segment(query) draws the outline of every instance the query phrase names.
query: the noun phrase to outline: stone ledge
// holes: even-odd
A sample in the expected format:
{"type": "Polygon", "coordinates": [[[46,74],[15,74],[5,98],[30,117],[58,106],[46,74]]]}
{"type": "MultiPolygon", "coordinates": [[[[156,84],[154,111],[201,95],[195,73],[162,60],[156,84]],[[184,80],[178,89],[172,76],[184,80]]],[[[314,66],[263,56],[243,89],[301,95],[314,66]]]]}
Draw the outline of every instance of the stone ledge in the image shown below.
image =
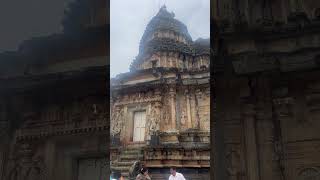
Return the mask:
{"type": "Polygon", "coordinates": [[[76,135],[74,134],[86,134],[90,133],[97,132],[109,133],[109,130],[107,126],[96,126],[94,127],[86,127],[80,128],[60,129],[47,129],[47,131],[43,131],[38,129],[29,129],[27,130],[23,129],[17,130],[15,135],[16,139],[21,140],[30,139],[30,140],[34,139],[38,139],[47,138],[53,136],[76,135]]]}

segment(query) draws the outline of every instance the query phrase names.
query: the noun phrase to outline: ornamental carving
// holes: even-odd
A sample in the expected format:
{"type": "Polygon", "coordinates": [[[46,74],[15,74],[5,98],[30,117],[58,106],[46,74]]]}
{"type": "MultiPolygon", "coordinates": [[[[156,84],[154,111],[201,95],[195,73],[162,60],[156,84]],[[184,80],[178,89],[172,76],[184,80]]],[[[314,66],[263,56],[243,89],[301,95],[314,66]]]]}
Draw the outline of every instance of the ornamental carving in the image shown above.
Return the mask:
{"type": "Polygon", "coordinates": [[[160,120],[161,116],[160,112],[161,104],[159,103],[155,103],[151,108],[149,124],[149,130],[151,134],[153,134],[157,131],[159,130],[160,126],[160,120]]]}
{"type": "Polygon", "coordinates": [[[115,110],[112,114],[111,121],[111,134],[113,135],[120,134],[123,122],[124,113],[123,108],[117,107],[116,105],[115,110]]]}
{"type": "Polygon", "coordinates": [[[298,178],[299,176],[298,180],[320,180],[320,171],[318,169],[314,168],[307,168],[305,169],[304,169],[299,173],[298,178]]]}
{"type": "Polygon", "coordinates": [[[181,113],[181,124],[184,125],[186,124],[187,118],[187,114],[185,110],[183,109],[181,113]]]}
{"type": "Polygon", "coordinates": [[[46,172],[46,167],[44,163],[43,158],[38,156],[34,156],[34,149],[32,149],[31,145],[26,143],[22,143],[17,146],[18,148],[18,158],[14,158],[13,161],[13,168],[9,169],[8,173],[6,177],[7,180],[45,180],[47,179],[46,172]]]}
{"type": "Polygon", "coordinates": [[[170,113],[169,106],[164,106],[162,109],[161,119],[165,122],[166,125],[168,125],[170,121],[170,113]]]}
{"type": "Polygon", "coordinates": [[[240,173],[239,168],[240,170],[240,154],[239,150],[233,147],[229,146],[228,150],[227,151],[226,157],[227,163],[227,170],[231,180],[236,180],[240,173]]]}
{"type": "Polygon", "coordinates": [[[119,100],[115,102],[115,105],[118,106],[126,105],[131,104],[148,103],[157,101],[161,101],[161,96],[159,94],[155,94],[151,92],[147,92],[149,93],[136,93],[131,95],[127,95],[121,98],[119,98],[119,100]]]}

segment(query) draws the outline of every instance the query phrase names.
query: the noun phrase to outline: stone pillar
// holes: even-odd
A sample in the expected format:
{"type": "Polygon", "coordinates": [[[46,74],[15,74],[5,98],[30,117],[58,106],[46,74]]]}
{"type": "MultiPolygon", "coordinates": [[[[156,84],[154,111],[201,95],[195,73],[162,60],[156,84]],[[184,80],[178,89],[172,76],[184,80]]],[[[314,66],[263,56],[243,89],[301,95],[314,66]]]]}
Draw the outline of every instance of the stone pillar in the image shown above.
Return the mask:
{"type": "Polygon", "coordinates": [[[259,180],[259,171],[258,164],[259,166],[257,150],[256,137],[255,115],[254,106],[253,104],[245,104],[244,107],[244,131],[246,151],[246,156],[247,160],[246,161],[247,167],[246,167],[248,178],[248,180],[259,180]]]}
{"type": "Polygon", "coordinates": [[[173,67],[173,55],[175,54],[171,53],[170,52],[169,59],[169,67],[173,67]]]}
{"type": "Polygon", "coordinates": [[[175,98],[176,94],[175,87],[171,87],[169,93],[171,100],[171,126],[172,130],[175,130],[176,128],[176,113],[175,98]]]}
{"type": "Polygon", "coordinates": [[[164,58],[164,67],[168,67],[168,60],[169,54],[167,53],[165,53],[164,58]]]}
{"type": "MultiPolygon", "coordinates": [[[[5,180],[4,173],[6,165],[5,162],[6,164],[6,159],[8,151],[8,146],[7,137],[5,135],[1,135],[0,138],[0,142],[1,140],[0,145],[0,180],[5,180]]],[[[2,132],[3,130],[4,129],[0,129],[2,132]]]]}
{"type": "Polygon", "coordinates": [[[226,157],[225,146],[225,122],[228,106],[227,101],[230,96],[228,92],[232,88],[229,88],[226,84],[228,81],[228,79],[220,77],[216,79],[215,87],[213,90],[215,95],[214,100],[216,104],[216,111],[214,111],[211,125],[211,129],[210,133],[211,139],[211,143],[216,148],[211,149],[210,155],[213,160],[211,162],[211,167],[215,167],[211,169],[210,175],[216,180],[222,180],[227,179],[226,157]]]}
{"type": "Polygon", "coordinates": [[[5,101],[6,100],[2,99],[1,98],[2,102],[0,105],[0,180],[5,180],[4,173],[5,168],[6,166],[5,161],[6,163],[6,155],[8,151],[8,127],[7,116],[6,111],[7,113],[5,101]]]}
{"type": "Polygon", "coordinates": [[[159,55],[156,62],[156,67],[160,67],[162,65],[160,64],[163,60],[163,53],[161,52],[159,52],[159,55]]]}
{"type": "Polygon", "coordinates": [[[202,97],[202,93],[200,89],[196,89],[195,94],[195,118],[194,127],[196,128],[200,128],[200,118],[199,114],[200,102],[202,97]]]}
{"type": "Polygon", "coordinates": [[[278,138],[275,135],[275,128],[276,118],[273,105],[272,98],[272,93],[271,89],[272,85],[270,80],[265,77],[260,77],[258,83],[257,95],[256,112],[256,126],[258,150],[259,163],[259,167],[260,171],[259,174],[262,180],[267,180],[271,179],[276,180],[280,180],[280,173],[276,172],[281,172],[277,165],[275,160],[277,156],[274,151],[276,142],[278,138]]]}
{"type": "Polygon", "coordinates": [[[190,60],[188,56],[186,54],[186,67],[188,70],[190,65],[189,64],[190,60]]]}
{"type": "Polygon", "coordinates": [[[6,154],[5,145],[4,147],[1,143],[0,148],[0,180],[5,180],[4,177],[5,179],[4,175],[5,159],[6,155],[5,152],[6,154]]]}
{"type": "Polygon", "coordinates": [[[187,103],[186,101],[187,111],[187,121],[188,119],[187,126],[188,128],[192,128],[192,122],[191,111],[190,102],[190,98],[188,88],[185,92],[187,103]]]}
{"type": "Polygon", "coordinates": [[[54,180],[55,178],[54,172],[55,168],[55,159],[56,161],[55,152],[55,142],[51,140],[48,140],[45,146],[45,163],[47,166],[47,174],[48,180],[54,180]]]}

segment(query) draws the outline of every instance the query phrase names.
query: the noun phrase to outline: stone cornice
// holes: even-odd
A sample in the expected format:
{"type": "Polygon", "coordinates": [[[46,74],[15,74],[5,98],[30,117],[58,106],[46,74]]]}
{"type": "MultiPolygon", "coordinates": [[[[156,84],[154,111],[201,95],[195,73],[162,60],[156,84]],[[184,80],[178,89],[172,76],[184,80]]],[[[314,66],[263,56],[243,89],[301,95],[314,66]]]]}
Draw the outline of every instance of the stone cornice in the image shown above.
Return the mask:
{"type": "Polygon", "coordinates": [[[240,75],[251,74],[262,72],[283,72],[281,73],[300,71],[310,70],[319,68],[319,61],[320,47],[319,49],[310,51],[302,51],[294,53],[244,53],[230,56],[230,60],[232,60],[232,65],[234,70],[236,74],[240,75]]]}
{"type": "Polygon", "coordinates": [[[118,106],[132,104],[141,103],[156,102],[161,102],[161,99],[163,98],[159,97],[154,97],[156,98],[152,98],[142,99],[134,100],[122,102],[117,102],[113,104],[116,106],[118,106]]]}
{"type": "Polygon", "coordinates": [[[108,134],[109,130],[108,125],[94,125],[96,126],[91,126],[75,128],[61,128],[63,129],[57,128],[35,129],[21,129],[17,130],[15,134],[15,138],[18,140],[33,140],[44,139],[55,136],[75,135],[82,135],[96,133],[108,134]]]}
{"type": "Polygon", "coordinates": [[[228,29],[222,30],[219,31],[219,35],[224,38],[229,39],[239,40],[240,39],[258,39],[262,40],[271,39],[277,39],[282,38],[295,37],[298,35],[308,34],[313,33],[319,33],[320,31],[320,22],[318,21],[312,21],[308,24],[304,24],[303,26],[299,24],[284,24],[280,26],[264,26],[262,25],[258,28],[249,28],[241,30],[228,29]]]}
{"type": "MultiPolygon", "coordinates": [[[[210,71],[209,69],[190,71],[180,71],[176,68],[163,68],[159,67],[161,68],[150,69],[146,69],[138,70],[131,72],[123,73],[114,78],[111,79],[111,86],[113,87],[117,87],[119,86],[119,82],[124,81],[129,78],[134,76],[147,74],[151,74],[155,75],[155,73],[165,79],[163,76],[164,76],[167,74],[173,73],[182,75],[192,75],[203,74],[208,73],[208,76],[210,76],[210,71]]],[[[158,78],[157,80],[161,79],[162,78],[158,78]]]]}
{"type": "Polygon", "coordinates": [[[64,81],[79,79],[97,78],[102,80],[106,79],[107,71],[106,73],[107,66],[102,66],[104,67],[100,67],[88,68],[81,71],[73,71],[57,73],[48,74],[40,75],[28,75],[16,77],[1,78],[0,81],[0,91],[24,90],[37,88],[42,86],[64,81]]]}

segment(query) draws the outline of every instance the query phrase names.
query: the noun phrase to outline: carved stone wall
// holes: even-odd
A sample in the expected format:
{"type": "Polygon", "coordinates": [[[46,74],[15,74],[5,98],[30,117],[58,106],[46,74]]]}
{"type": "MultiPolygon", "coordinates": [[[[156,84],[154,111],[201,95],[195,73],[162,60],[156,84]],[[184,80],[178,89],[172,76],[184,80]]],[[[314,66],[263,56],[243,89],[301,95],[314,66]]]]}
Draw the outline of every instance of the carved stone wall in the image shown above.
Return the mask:
{"type": "Polygon", "coordinates": [[[71,95],[67,96],[68,88],[64,88],[64,96],[57,91],[49,93],[47,89],[43,88],[41,93],[36,90],[26,93],[8,97],[5,102],[6,106],[6,112],[5,119],[10,119],[10,125],[6,130],[6,139],[1,136],[0,153],[0,160],[1,164],[0,179],[7,180],[52,180],[59,179],[64,180],[76,178],[78,173],[72,171],[78,167],[72,163],[80,158],[86,157],[105,156],[108,151],[107,144],[109,129],[108,131],[109,123],[107,119],[109,111],[104,100],[104,96],[100,97],[99,92],[93,95],[84,90],[75,92],[71,95]],[[74,146],[71,148],[67,147],[74,146]]]}
{"type": "Polygon", "coordinates": [[[227,174],[230,179],[255,179],[295,180],[311,178],[319,179],[319,166],[320,160],[317,153],[319,145],[319,134],[317,130],[320,126],[317,121],[319,105],[318,101],[319,85],[319,81],[309,80],[313,77],[304,75],[302,79],[284,77],[285,81],[265,76],[261,76],[253,79],[239,78],[234,78],[231,82],[228,90],[225,95],[228,97],[223,108],[228,113],[224,115],[225,137],[225,150],[227,174]],[[231,89],[237,89],[237,92],[231,89]]]}
{"type": "MultiPolygon", "coordinates": [[[[196,88],[192,86],[174,87],[176,88],[169,87],[162,90],[150,90],[142,92],[137,90],[135,93],[127,93],[112,99],[117,99],[113,104],[111,116],[111,135],[122,134],[121,137],[125,134],[132,133],[133,112],[142,109],[146,110],[146,139],[147,139],[157,132],[164,132],[174,129],[180,131],[184,131],[188,129],[196,129],[208,132],[210,131],[210,90],[207,85],[202,87],[196,88]]],[[[131,138],[130,134],[128,138],[122,138],[126,144],[131,138]]]]}

